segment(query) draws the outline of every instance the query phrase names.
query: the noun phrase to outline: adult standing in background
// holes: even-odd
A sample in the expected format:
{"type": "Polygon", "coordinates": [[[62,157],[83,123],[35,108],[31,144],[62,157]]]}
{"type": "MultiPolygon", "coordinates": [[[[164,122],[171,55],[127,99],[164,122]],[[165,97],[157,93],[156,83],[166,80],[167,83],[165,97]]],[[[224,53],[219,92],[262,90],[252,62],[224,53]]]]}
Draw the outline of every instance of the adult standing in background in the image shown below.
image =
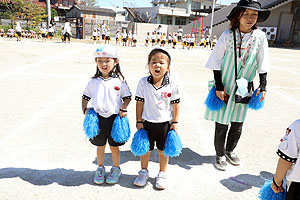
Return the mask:
{"type": "Polygon", "coordinates": [[[82,33],[82,29],[83,27],[81,22],[80,19],[77,19],[76,26],[76,38],[79,39],[83,39],[81,37],[82,33]]]}
{"type": "Polygon", "coordinates": [[[67,20],[65,23],[63,32],[64,34],[64,41],[65,43],[68,38],[68,42],[70,42],[70,38],[72,34],[72,31],[71,26],[69,21],[67,20]]]}
{"type": "Polygon", "coordinates": [[[182,26],[179,26],[178,29],[177,34],[178,42],[181,42],[182,40],[183,30],[182,26]]]}
{"type": "Polygon", "coordinates": [[[240,101],[237,97],[243,97],[248,95],[250,87],[253,91],[253,81],[258,71],[260,83],[256,95],[261,94],[260,102],[265,98],[266,94],[267,73],[270,69],[270,65],[268,43],[265,33],[257,29],[256,23],[265,21],[270,16],[270,11],[262,9],[259,2],[252,0],[240,0],[227,17],[230,21],[230,28],[223,32],[209,58],[205,68],[213,69],[217,97],[227,103],[224,108],[217,111],[206,110],[205,119],[215,121],[215,135],[214,142],[216,153],[216,160],[215,167],[221,170],[226,170],[227,161],[233,165],[240,165],[240,160],[233,151],[237,145],[242,132],[242,128],[248,108],[248,103],[240,101]],[[244,83],[237,86],[240,81],[244,83]],[[241,90],[244,94],[239,94],[241,90]],[[229,132],[227,132],[230,124],[229,132]],[[240,89],[237,92],[237,87],[240,89]]]}

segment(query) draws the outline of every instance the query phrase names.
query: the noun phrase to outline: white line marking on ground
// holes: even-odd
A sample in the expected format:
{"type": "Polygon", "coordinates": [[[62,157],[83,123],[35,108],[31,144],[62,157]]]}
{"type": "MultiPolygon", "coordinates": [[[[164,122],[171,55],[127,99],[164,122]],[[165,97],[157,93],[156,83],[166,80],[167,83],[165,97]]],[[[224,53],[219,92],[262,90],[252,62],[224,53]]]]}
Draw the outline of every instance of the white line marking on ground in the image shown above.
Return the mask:
{"type": "Polygon", "coordinates": [[[5,72],[3,72],[0,74],[0,78],[11,75],[14,75],[30,69],[37,66],[41,66],[45,64],[46,63],[52,62],[54,58],[57,62],[57,60],[64,59],[66,56],[71,55],[78,52],[82,51],[85,49],[92,48],[89,46],[85,46],[83,47],[82,47],[73,51],[69,51],[65,53],[61,53],[58,55],[53,55],[41,58],[41,60],[37,62],[29,64],[24,65],[23,67],[19,67],[13,70],[5,72]]]}
{"type": "Polygon", "coordinates": [[[275,93],[279,96],[283,98],[284,100],[292,102],[297,104],[300,105],[300,101],[293,98],[286,94],[282,94],[284,93],[277,91],[279,90],[271,89],[270,88],[271,92],[275,93]]]}
{"type": "Polygon", "coordinates": [[[298,72],[296,72],[292,70],[279,67],[275,66],[276,65],[271,65],[273,69],[274,68],[278,70],[284,71],[295,74],[296,75],[300,75],[300,73],[298,72]]]}
{"type": "Polygon", "coordinates": [[[9,140],[14,139],[15,139],[18,134],[23,133],[29,130],[37,124],[41,118],[52,111],[53,113],[53,108],[55,104],[63,102],[65,102],[72,92],[77,91],[83,86],[80,82],[79,84],[75,85],[72,87],[66,90],[62,91],[56,96],[54,100],[52,99],[47,102],[49,103],[44,104],[42,109],[32,115],[29,120],[26,121],[11,132],[6,134],[5,138],[1,141],[0,142],[0,146],[4,146],[9,140]]]}

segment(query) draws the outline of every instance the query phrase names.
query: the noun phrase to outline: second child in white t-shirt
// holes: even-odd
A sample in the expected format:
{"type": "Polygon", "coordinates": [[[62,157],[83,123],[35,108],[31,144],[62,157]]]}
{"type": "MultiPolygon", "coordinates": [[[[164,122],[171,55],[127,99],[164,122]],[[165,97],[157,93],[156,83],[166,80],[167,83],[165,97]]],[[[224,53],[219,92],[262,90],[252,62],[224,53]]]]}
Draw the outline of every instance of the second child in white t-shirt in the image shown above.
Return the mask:
{"type": "Polygon", "coordinates": [[[141,168],[136,179],[135,179],[134,184],[138,186],[145,186],[149,177],[148,169],[148,165],[151,151],[154,149],[154,143],[158,149],[160,169],[156,179],[156,188],[161,189],[165,189],[167,184],[166,179],[166,172],[169,158],[164,156],[163,151],[166,139],[167,133],[172,129],[177,132],[178,120],[179,119],[180,99],[178,90],[178,86],[174,80],[169,75],[171,58],[169,53],[162,48],[154,48],[148,56],[148,66],[150,74],[151,75],[141,78],[138,84],[135,98],[136,102],[136,112],[137,122],[136,126],[138,130],[145,129],[148,133],[150,149],[144,156],[141,156],[141,168]]]}

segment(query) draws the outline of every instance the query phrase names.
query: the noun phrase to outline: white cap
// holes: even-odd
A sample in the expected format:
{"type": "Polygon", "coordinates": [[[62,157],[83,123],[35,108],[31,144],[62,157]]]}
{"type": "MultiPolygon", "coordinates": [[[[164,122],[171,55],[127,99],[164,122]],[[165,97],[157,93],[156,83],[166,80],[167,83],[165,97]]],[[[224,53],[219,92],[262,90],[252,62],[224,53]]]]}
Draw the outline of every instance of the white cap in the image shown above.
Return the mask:
{"type": "Polygon", "coordinates": [[[109,45],[100,45],[96,50],[94,53],[95,58],[99,57],[114,58],[118,58],[118,55],[117,50],[115,46],[111,45],[107,44],[109,45]]]}

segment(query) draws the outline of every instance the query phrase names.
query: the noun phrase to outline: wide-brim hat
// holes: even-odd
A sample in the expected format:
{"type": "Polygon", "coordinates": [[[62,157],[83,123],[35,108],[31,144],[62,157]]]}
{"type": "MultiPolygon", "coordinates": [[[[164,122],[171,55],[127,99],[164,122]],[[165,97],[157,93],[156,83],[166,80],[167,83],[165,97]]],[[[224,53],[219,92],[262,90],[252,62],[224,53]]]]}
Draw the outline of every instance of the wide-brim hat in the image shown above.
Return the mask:
{"type": "Polygon", "coordinates": [[[240,0],[237,4],[237,6],[232,9],[230,13],[227,17],[230,20],[232,20],[236,13],[243,9],[248,9],[246,8],[253,10],[258,11],[258,17],[257,22],[262,22],[266,20],[269,16],[270,14],[270,10],[261,8],[261,4],[257,1],[251,0],[240,0]]]}

